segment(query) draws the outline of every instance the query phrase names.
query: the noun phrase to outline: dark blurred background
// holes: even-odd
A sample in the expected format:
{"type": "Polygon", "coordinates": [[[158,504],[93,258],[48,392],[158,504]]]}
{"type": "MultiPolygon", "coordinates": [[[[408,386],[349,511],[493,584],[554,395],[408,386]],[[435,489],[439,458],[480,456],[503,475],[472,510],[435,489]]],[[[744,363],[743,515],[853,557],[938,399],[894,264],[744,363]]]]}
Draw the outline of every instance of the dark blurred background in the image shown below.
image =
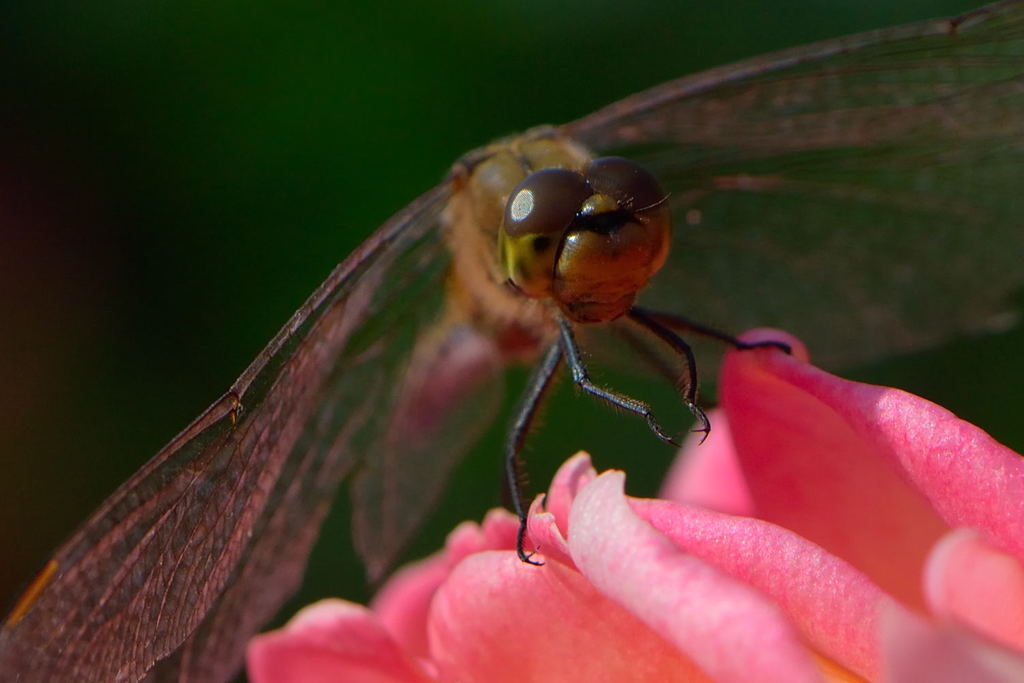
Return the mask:
{"type": "MultiPolygon", "coordinates": [[[[970,0],[816,0],[687,2],[502,0],[437,3],[226,2],[180,3],[102,1],[5,4],[0,11],[0,150],[0,606],[7,607],[52,551],[113,489],[223,391],[326,274],[382,221],[441,178],[455,157],[493,138],[540,123],[563,123],[645,87],[706,67],[809,41],[970,9],[970,0]]],[[[957,341],[945,349],[858,371],[852,376],[901,386],[935,399],[1019,450],[1024,442],[1010,399],[1019,397],[1023,333],[1018,329],[994,337],[957,341]]],[[[581,446],[591,449],[601,466],[627,466],[640,491],[649,492],[671,457],[633,420],[611,416],[593,434],[583,421],[608,414],[564,390],[535,446],[534,481],[543,487],[556,463],[581,446]],[[639,439],[651,447],[643,462],[625,461],[639,439]]],[[[449,502],[412,553],[436,547],[455,520],[478,516],[500,498],[496,442],[458,474],[449,502]]],[[[349,550],[344,508],[327,525],[302,601],[331,594],[365,600],[368,591],[349,550]]]]}

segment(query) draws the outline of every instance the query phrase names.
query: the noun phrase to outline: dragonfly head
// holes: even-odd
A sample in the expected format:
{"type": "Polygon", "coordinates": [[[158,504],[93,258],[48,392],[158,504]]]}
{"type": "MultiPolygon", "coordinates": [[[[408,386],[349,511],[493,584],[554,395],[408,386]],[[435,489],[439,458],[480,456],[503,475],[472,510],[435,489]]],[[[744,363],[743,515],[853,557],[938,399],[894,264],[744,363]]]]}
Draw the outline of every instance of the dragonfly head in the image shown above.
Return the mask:
{"type": "Polygon", "coordinates": [[[526,296],[553,299],[570,319],[584,323],[611,321],[627,312],[638,293],[665,262],[670,244],[671,226],[667,197],[654,177],[638,165],[620,157],[594,159],[583,172],[559,168],[539,169],[528,176],[510,193],[499,233],[500,258],[509,280],[526,296]]]}

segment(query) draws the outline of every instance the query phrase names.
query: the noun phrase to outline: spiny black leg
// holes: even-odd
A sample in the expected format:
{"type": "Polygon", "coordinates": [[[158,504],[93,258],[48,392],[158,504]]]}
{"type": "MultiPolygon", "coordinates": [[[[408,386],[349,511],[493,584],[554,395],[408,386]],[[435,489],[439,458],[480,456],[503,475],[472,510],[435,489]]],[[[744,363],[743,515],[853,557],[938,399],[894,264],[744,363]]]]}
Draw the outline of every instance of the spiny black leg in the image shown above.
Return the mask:
{"type": "Polygon", "coordinates": [[[784,342],[768,340],[760,342],[748,343],[714,328],[706,326],[679,315],[650,310],[639,307],[633,307],[630,313],[636,312],[670,330],[690,332],[726,343],[739,350],[748,350],[758,348],[770,347],[779,349],[788,354],[792,353],[791,347],[784,342]]]}
{"type": "Polygon", "coordinates": [[[710,421],[704,412],[697,404],[698,379],[696,359],[690,346],[668,328],[663,325],[645,310],[635,307],[629,310],[629,318],[651,332],[683,357],[686,361],[687,375],[682,385],[682,397],[687,407],[700,426],[691,431],[704,433],[701,442],[706,439],[710,431],[710,421]]]}
{"type": "Polygon", "coordinates": [[[526,553],[524,547],[527,524],[527,512],[523,500],[523,473],[520,454],[531,425],[538,409],[550,385],[561,360],[562,352],[561,345],[557,340],[545,353],[540,363],[534,370],[529,379],[525,392],[521,398],[505,443],[505,470],[507,486],[511,494],[512,504],[520,523],[517,535],[516,549],[519,559],[527,563],[539,566],[543,563],[532,560],[532,553],[526,553]]]}
{"type": "Polygon", "coordinates": [[[574,383],[582,390],[608,403],[645,418],[649,427],[662,441],[678,447],[680,445],[666,432],[662,429],[654,416],[651,408],[648,404],[633,398],[596,385],[590,380],[572,331],[571,323],[560,315],[558,319],[561,339],[561,348],[565,355],[567,363],[571,371],[574,383]]]}
{"type": "Polygon", "coordinates": [[[615,322],[614,331],[622,337],[634,353],[639,356],[659,375],[670,383],[676,383],[680,381],[679,369],[676,364],[668,361],[663,354],[654,352],[650,342],[651,332],[633,321],[628,316],[615,322]]]}

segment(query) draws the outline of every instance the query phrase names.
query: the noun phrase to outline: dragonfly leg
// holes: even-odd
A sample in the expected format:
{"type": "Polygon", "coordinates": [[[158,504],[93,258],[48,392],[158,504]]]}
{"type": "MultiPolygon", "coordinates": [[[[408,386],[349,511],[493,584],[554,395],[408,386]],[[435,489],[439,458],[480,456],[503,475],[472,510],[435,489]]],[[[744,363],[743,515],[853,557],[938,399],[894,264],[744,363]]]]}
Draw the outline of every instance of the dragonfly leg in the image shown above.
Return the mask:
{"type": "Polygon", "coordinates": [[[705,440],[710,432],[710,422],[706,414],[697,404],[698,380],[697,363],[691,347],[676,334],[647,311],[634,306],[628,313],[630,319],[649,331],[683,357],[686,363],[686,374],[684,381],[680,382],[682,398],[688,409],[700,425],[691,431],[703,433],[701,441],[705,440]]]}
{"type": "Polygon", "coordinates": [[[573,382],[582,390],[612,405],[645,418],[649,427],[663,442],[679,447],[679,443],[661,427],[657,421],[649,404],[628,396],[594,384],[590,379],[574,336],[570,322],[560,315],[558,320],[560,331],[561,347],[573,377],[573,382]]]}
{"type": "Polygon", "coordinates": [[[739,350],[746,350],[758,348],[771,347],[779,349],[790,355],[792,351],[789,345],[783,342],[770,340],[751,343],[744,342],[734,336],[711,327],[699,323],[680,315],[651,310],[639,307],[633,307],[630,312],[631,318],[636,314],[643,316],[648,320],[653,321],[664,328],[677,331],[688,332],[720,341],[730,345],[739,350]]]}
{"type": "Polygon", "coordinates": [[[526,389],[516,410],[515,417],[508,434],[505,446],[505,472],[508,489],[511,494],[513,508],[520,521],[516,542],[517,556],[524,562],[538,566],[544,564],[531,559],[533,553],[525,552],[524,545],[527,526],[527,510],[523,500],[524,472],[520,455],[533,420],[551,384],[562,358],[562,349],[560,343],[556,340],[545,353],[539,365],[535,368],[528,381],[526,389]]]}

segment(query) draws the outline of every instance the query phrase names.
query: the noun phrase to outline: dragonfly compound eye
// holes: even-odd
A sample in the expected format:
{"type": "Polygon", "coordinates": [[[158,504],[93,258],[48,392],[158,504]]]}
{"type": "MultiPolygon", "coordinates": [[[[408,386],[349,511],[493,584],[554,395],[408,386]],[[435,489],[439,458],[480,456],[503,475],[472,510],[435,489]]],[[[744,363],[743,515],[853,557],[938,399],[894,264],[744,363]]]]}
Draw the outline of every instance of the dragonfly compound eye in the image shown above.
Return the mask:
{"type": "Polygon", "coordinates": [[[586,171],[585,177],[595,193],[606,194],[615,198],[621,208],[627,211],[639,212],[656,206],[665,202],[667,196],[654,176],[645,169],[630,160],[619,157],[605,157],[594,160],[586,171]]]}
{"type": "Polygon", "coordinates": [[[580,173],[560,168],[549,168],[533,172],[515,187],[508,199],[499,236],[500,257],[506,273],[519,290],[531,297],[550,297],[556,255],[564,234],[576,217],[584,203],[593,193],[588,183],[580,173]]]}
{"type": "Polygon", "coordinates": [[[605,322],[625,314],[633,303],[637,294],[663,265],[667,257],[671,239],[671,223],[666,194],[651,174],[633,162],[624,159],[609,157],[593,161],[585,175],[594,193],[584,201],[579,213],[566,233],[556,263],[552,295],[566,314],[577,322],[605,322]]]}

